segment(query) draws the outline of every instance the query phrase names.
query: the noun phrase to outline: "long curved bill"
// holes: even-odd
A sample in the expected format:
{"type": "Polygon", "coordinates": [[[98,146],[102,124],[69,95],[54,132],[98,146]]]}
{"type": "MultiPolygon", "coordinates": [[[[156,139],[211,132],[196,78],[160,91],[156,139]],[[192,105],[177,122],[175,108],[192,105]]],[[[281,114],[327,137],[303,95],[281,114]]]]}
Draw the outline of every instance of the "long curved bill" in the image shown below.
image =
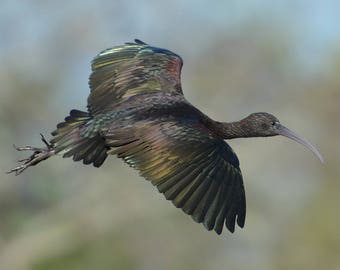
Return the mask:
{"type": "Polygon", "coordinates": [[[287,137],[305,146],[315,154],[322,164],[323,162],[324,164],[324,160],[322,156],[316,148],[309,142],[308,141],[289,129],[282,125],[278,123],[277,125],[277,129],[280,136],[281,135],[287,137]]]}

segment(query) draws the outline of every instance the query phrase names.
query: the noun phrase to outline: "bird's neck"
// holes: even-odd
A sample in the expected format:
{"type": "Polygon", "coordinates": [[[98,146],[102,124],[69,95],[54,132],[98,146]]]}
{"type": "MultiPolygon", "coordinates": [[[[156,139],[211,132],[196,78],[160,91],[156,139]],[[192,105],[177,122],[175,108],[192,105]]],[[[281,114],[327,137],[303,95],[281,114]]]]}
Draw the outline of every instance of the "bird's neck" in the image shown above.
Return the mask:
{"type": "Polygon", "coordinates": [[[224,139],[244,138],[247,137],[256,137],[256,135],[251,129],[245,122],[243,118],[242,120],[233,122],[220,122],[214,121],[211,123],[211,127],[210,127],[214,132],[216,134],[224,139]]]}

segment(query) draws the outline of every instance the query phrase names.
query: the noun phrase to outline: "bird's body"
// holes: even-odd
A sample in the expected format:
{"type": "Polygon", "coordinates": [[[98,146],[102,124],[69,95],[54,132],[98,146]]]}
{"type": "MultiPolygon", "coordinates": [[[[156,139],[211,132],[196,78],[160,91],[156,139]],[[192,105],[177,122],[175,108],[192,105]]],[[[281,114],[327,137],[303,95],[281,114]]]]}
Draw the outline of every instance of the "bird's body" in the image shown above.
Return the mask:
{"type": "Polygon", "coordinates": [[[138,170],[142,176],[153,184],[177,207],[182,208],[184,212],[192,216],[195,221],[203,224],[209,230],[213,229],[220,235],[224,224],[233,233],[236,221],[240,228],[244,226],[246,209],[245,196],[242,176],[237,156],[231,148],[224,140],[240,137],[250,137],[284,135],[305,144],[321,158],[315,148],[279,123],[275,117],[267,113],[255,113],[239,121],[231,123],[223,123],[212,120],[188,102],[183,95],[180,80],[182,60],[178,55],[170,51],[150,46],[136,39],[134,43],[129,43],[103,51],[92,61],[92,72],[89,83],[91,90],[88,100],[88,112],[72,110],[64,122],[57,125],[57,129],[52,133],[53,137],[49,143],[43,138],[47,148],[24,147],[17,150],[33,150],[34,154],[22,164],[10,171],[19,174],[28,167],[57,154],[62,153],[64,157],[72,157],[76,161],[82,160],[84,164],[92,164],[97,167],[101,166],[109,154],[115,154],[132,167],[138,170]]]}

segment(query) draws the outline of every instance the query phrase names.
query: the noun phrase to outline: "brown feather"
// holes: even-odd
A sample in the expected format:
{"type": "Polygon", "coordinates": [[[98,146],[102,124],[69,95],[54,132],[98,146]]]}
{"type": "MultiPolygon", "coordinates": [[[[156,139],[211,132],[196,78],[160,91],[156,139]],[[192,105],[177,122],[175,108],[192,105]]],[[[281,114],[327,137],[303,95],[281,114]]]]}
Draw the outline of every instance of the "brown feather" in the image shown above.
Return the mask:
{"type": "Polygon", "coordinates": [[[167,199],[172,201],[175,206],[180,208],[197,222],[202,223],[209,230],[214,229],[218,234],[222,232],[224,222],[230,231],[234,231],[236,216],[240,221],[240,225],[244,221],[245,211],[244,192],[241,174],[237,158],[229,146],[222,140],[205,131],[205,127],[198,122],[194,125],[172,120],[171,122],[137,123],[133,127],[111,130],[107,137],[107,144],[111,147],[110,138],[114,147],[110,150],[111,154],[116,154],[131,166],[139,170],[141,175],[152,182],[167,199]]]}

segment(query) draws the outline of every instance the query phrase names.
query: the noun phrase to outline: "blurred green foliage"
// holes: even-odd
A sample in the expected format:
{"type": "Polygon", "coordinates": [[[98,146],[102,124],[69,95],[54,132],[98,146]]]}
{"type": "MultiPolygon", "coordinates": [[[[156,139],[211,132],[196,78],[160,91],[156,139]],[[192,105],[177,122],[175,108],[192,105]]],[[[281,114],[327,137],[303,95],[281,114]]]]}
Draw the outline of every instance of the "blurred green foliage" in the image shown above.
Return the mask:
{"type": "Polygon", "coordinates": [[[43,270],[47,269],[52,270],[59,270],[70,269],[74,270],[93,269],[97,269],[97,268],[105,270],[118,269],[124,270],[129,269],[138,269],[135,264],[129,253],[129,248],[124,245],[124,240],[120,239],[120,235],[106,235],[105,238],[97,239],[93,241],[82,243],[72,249],[54,257],[45,259],[36,264],[32,269],[37,270],[43,270]],[[116,243],[113,246],[112,243],[116,243]]]}

